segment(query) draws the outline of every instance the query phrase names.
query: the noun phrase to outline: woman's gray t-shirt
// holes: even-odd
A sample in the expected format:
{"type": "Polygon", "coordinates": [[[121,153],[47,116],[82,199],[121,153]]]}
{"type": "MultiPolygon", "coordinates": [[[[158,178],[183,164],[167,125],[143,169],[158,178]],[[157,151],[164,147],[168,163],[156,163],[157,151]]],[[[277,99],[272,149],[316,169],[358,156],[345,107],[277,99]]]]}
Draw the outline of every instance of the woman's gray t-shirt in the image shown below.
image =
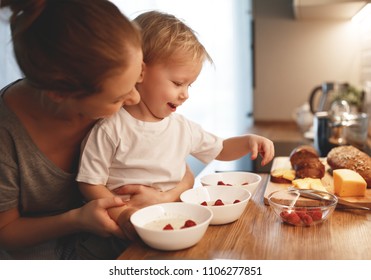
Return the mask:
{"type": "MultiPolygon", "coordinates": [[[[21,217],[39,217],[59,214],[81,206],[83,202],[76,180],[76,173],[67,173],[59,168],[47,158],[37,147],[15,114],[4,104],[3,94],[10,85],[0,90],[0,213],[18,207],[21,217]]],[[[0,259],[112,259],[117,257],[127,246],[130,242],[113,237],[105,238],[88,233],[80,233],[75,235],[63,237],[59,239],[50,241],[19,251],[5,252],[0,246],[0,259]]]]}
{"type": "Polygon", "coordinates": [[[3,99],[3,94],[6,88],[0,91],[0,183],[0,211],[5,211],[13,208],[18,207],[22,216],[41,216],[61,213],[77,207],[81,205],[81,198],[75,178],[76,174],[68,173],[62,170],[51,162],[38,148],[34,143],[25,129],[17,117],[6,105],[3,99]]]}
{"type": "MultiPolygon", "coordinates": [[[[69,173],[65,172],[52,163],[37,147],[17,117],[5,104],[3,98],[3,93],[7,90],[7,86],[0,91],[0,212],[6,211],[14,208],[18,208],[22,217],[33,217],[48,216],[68,211],[69,210],[81,206],[82,200],[77,184],[75,180],[76,174],[69,173]]],[[[16,258],[27,258],[27,253],[17,252],[11,254],[16,258]]],[[[33,254],[35,250],[29,249],[28,251],[33,254]]]]}

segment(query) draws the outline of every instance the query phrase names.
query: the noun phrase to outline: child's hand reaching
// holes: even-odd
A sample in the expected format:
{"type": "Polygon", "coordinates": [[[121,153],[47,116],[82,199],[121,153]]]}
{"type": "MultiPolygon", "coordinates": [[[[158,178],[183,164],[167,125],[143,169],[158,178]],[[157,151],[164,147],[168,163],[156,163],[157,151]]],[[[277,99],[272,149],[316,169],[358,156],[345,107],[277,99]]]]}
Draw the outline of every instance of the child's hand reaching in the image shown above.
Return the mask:
{"type": "Polygon", "coordinates": [[[272,141],[264,137],[258,135],[252,134],[248,134],[242,136],[234,137],[223,140],[223,148],[219,155],[215,158],[218,160],[227,161],[235,160],[241,158],[251,152],[251,159],[254,160],[258,157],[259,153],[262,157],[262,166],[266,165],[273,159],[274,155],[274,146],[272,141]]]}
{"type": "Polygon", "coordinates": [[[272,141],[264,137],[252,134],[248,136],[249,140],[248,141],[251,153],[251,159],[254,160],[258,157],[259,153],[260,154],[262,158],[261,165],[264,166],[270,162],[273,158],[275,153],[274,149],[274,145],[272,141]]]}

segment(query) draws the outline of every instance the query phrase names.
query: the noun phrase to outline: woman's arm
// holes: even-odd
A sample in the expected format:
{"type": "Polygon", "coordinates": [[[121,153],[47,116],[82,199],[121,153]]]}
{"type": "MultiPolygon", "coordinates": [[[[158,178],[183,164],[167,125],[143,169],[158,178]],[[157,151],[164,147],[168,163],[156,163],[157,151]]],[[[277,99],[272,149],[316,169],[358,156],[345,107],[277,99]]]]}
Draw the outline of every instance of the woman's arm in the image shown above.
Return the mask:
{"type": "Polygon", "coordinates": [[[21,217],[17,207],[0,213],[0,248],[7,250],[15,250],[38,244],[43,242],[70,234],[84,231],[94,233],[101,236],[109,236],[113,234],[118,235],[122,235],[122,231],[107,213],[107,208],[116,207],[124,204],[120,198],[113,197],[91,201],[82,207],[71,210],[62,214],[51,216],[33,218],[25,217],[21,217]]]}

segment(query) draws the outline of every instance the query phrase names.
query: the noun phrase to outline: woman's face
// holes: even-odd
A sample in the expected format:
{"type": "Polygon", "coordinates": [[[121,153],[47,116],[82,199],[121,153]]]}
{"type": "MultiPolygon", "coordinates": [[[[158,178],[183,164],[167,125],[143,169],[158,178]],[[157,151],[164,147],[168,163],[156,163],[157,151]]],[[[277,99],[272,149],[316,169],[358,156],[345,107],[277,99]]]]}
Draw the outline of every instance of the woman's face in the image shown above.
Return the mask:
{"type": "Polygon", "coordinates": [[[139,94],[135,87],[136,83],[141,81],[142,66],[143,64],[142,60],[143,58],[141,49],[135,49],[130,56],[129,67],[121,72],[108,78],[103,84],[103,88],[101,92],[76,101],[75,107],[79,114],[87,118],[94,119],[105,118],[110,116],[117,112],[124,105],[132,105],[137,104],[140,100],[139,94]]]}

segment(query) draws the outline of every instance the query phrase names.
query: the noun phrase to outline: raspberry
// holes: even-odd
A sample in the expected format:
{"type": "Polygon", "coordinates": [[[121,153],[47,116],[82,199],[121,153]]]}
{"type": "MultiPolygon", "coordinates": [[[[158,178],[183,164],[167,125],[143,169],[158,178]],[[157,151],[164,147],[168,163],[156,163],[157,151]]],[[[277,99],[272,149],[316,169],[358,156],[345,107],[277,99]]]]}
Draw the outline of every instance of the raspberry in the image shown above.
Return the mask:
{"type": "Polygon", "coordinates": [[[322,219],[322,211],[320,209],[317,209],[313,210],[307,213],[312,217],[313,221],[318,221],[322,219]]]}
{"type": "Polygon", "coordinates": [[[168,225],[164,226],[163,230],[173,230],[174,229],[171,224],[166,224],[168,225]]]}
{"type": "Polygon", "coordinates": [[[305,214],[306,216],[307,212],[306,214],[306,209],[304,208],[298,208],[295,212],[302,220],[305,214]]]}
{"type": "Polygon", "coordinates": [[[194,226],[196,226],[196,222],[195,222],[192,220],[186,220],[184,224],[185,225],[180,228],[186,228],[194,226]]]}
{"type": "Polygon", "coordinates": [[[285,221],[287,220],[290,213],[287,211],[282,211],[280,214],[281,218],[285,221]]]}
{"type": "Polygon", "coordinates": [[[233,186],[231,184],[227,184],[222,181],[218,181],[217,184],[218,185],[231,186],[233,186]]]}
{"type": "Polygon", "coordinates": [[[207,206],[207,202],[205,201],[204,200],[201,204],[201,205],[206,206],[207,206]]]}
{"type": "Polygon", "coordinates": [[[214,204],[214,206],[220,206],[224,205],[224,204],[221,199],[217,199],[214,204]]]}
{"type": "Polygon", "coordinates": [[[302,220],[305,225],[311,225],[313,222],[313,220],[311,216],[307,214],[304,214],[303,217],[301,217],[302,220]]]}
{"type": "Polygon", "coordinates": [[[295,212],[290,212],[292,213],[289,213],[287,218],[286,221],[287,222],[294,225],[297,225],[301,223],[301,219],[300,218],[295,212]]]}
{"type": "Polygon", "coordinates": [[[241,201],[237,199],[233,202],[233,204],[238,203],[241,201]]]}

